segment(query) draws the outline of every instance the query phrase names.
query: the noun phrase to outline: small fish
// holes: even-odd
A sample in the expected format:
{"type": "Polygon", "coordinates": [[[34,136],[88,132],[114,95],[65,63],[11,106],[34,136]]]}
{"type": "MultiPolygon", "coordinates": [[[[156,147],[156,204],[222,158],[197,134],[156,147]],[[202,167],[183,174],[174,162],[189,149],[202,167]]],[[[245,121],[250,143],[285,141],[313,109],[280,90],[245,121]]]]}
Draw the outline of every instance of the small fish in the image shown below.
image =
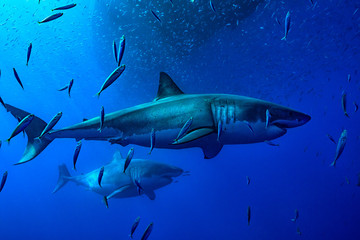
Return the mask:
{"type": "Polygon", "coordinates": [[[173,7],[174,5],[173,0],[169,0],[172,5],[173,7]]]}
{"type": "Polygon", "coordinates": [[[336,162],[342,153],[346,144],[347,138],[347,131],[345,128],[342,132],[337,144],[337,146],[334,160],[331,164],[330,166],[334,166],[335,168],[336,162]]]}
{"type": "Polygon", "coordinates": [[[302,232],[301,232],[299,227],[297,227],[297,234],[301,236],[302,234],[302,232]]]}
{"type": "Polygon", "coordinates": [[[32,49],[32,43],[30,43],[28,48],[27,55],[27,61],[26,66],[28,66],[28,62],[29,62],[32,49]]]}
{"type": "Polygon", "coordinates": [[[70,9],[76,6],[76,5],[77,4],[74,3],[70,4],[60,7],[53,9],[52,10],[52,11],[59,10],[65,10],[70,9]]]}
{"type": "Polygon", "coordinates": [[[123,172],[124,174],[129,165],[133,157],[134,153],[134,149],[132,148],[131,148],[128,153],[124,164],[124,168],[123,172]]]}
{"type": "Polygon", "coordinates": [[[248,176],[246,176],[246,181],[248,186],[250,183],[250,177],[248,176]]]}
{"type": "Polygon", "coordinates": [[[113,51],[116,62],[118,63],[118,57],[117,48],[115,40],[113,42],[113,51]]]}
{"type": "Polygon", "coordinates": [[[275,19],[278,24],[281,25],[281,24],[278,18],[275,19]]]}
{"type": "Polygon", "coordinates": [[[25,129],[32,121],[34,117],[34,115],[33,114],[29,114],[29,115],[22,119],[18,124],[15,129],[12,133],[10,137],[7,140],[8,143],[10,143],[10,140],[14,137],[20,133],[25,130],[25,129]]]}
{"type": "Polygon", "coordinates": [[[4,107],[6,110],[6,106],[2,98],[0,96],[0,102],[4,107]]]}
{"type": "Polygon", "coordinates": [[[291,25],[291,19],[290,12],[288,11],[285,18],[285,30],[284,37],[280,40],[287,40],[288,33],[290,29],[291,25]]]}
{"type": "Polygon", "coordinates": [[[79,155],[81,150],[82,144],[81,140],[80,142],[79,140],[77,143],[73,157],[73,165],[75,172],[76,170],[76,165],[78,158],[79,155]]]}
{"type": "Polygon", "coordinates": [[[354,112],[357,112],[358,108],[359,108],[357,103],[355,102],[353,102],[354,108],[354,112]]]}
{"type": "Polygon", "coordinates": [[[102,167],[101,168],[98,175],[98,183],[100,187],[102,187],[101,184],[102,179],[104,172],[104,166],[102,167]]]}
{"type": "Polygon", "coordinates": [[[217,134],[217,141],[220,142],[220,138],[222,133],[222,122],[220,119],[218,122],[217,131],[218,129],[217,134]]]}
{"type": "Polygon", "coordinates": [[[349,84],[351,80],[351,74],[348,74],[347,78],[348,82],[349,84]]]}
{"type": "Polygon", "coordinates": [[[67,89],[68,89],[69,86],[67,85],[62,88],[58,89],[58,91],[63,91],[67,89]]]}
{"type": "Polygon", "coordinates": [[[292,222],[296,222],[299,217],[299,213],[298,209],[295,209],[295,217],[292,219],[291,220],[292,222]]]}
{"type": "Polygon", "coordinates": [[[266,123],[265,127],[267,128],[269,126],[271,118],[271,115],[268,109],[266,111],[266,123]]]}
{"type": "Polygon", "coordinates": [[[39,24],[52,21],[62,16],[64,14],[62,13],[57,13],[55,14],[54,14],[50,16],[47,17],[41,21],[38,21],[39,24]]]}
{"type": "Polygon", "coordinates": [[[342,94],[341,103],[344,114],[346,117],[350,118],[348,114],[346,108],[347,110],[347,95],[345,91],[343,91],[342,94]]]}
{"type": "Polygon", "coordinates": [[[125,69],[125,65],[123,65],[121,66],[116,68],[108,77],[103,84],[100,90],[96,95],[98,97],[100,97],[101,92],[105,90],[107,88],[123,73],[125,69]]]}
{"type": "Polygon", "coordinates": [[[109,208],[107,196],[104,196],[103,199],[104,203],[107,209],[108,208],[109,208]]]}
{"type": "Polygon", "coordinates": [[[0,148],[1,150],[2,143],[1,139],[0,142],[0,148]]]}
{"type": "Polygon", "coordinates": [[[23,84],[22,83],[17,72],[15,68],[13,68],[14,75],[18,83],[19,83],[23,90],[24,90],[23,84]]]}
{"type": "Polygon", "coordinates": [[[42,138],[44,134],[48,133],[49,131],[53,129],[53,128],[61,118],[62,116],[62,112],[60,112],[56,114],[50,121],[46,126],[43,131],[38,138],[39,139],[41,139],[42,138]]]}
{"type": "Polygon", "coordinates": [[[7,179],[8,173],[6,170],[3,174],[0,185],[0,192],[1,192],[5,184],[7,179]]]}
{"type": "Polygon", "coordinates": [[[250,225],[251,213],[250,205],[249,207],[248,205],[247,212],[247,217],[248,225],[250,225]]]}
{"type": "Polygon", "coordinates": [[[143,191],[144,190],[141,186],[139,182],[135,179],[134,182],[137,188],[138,193],[140,196],[141,193],[141,189],[143,191]]]}
{"type": "Polygon", "coordinates": [[[150,9],[151,12],[156,19],[161,23],[163,22],[161,20],[154,11],[150,9]]]}
{"type": "Polygon", "coordinates": [[[148,239],[148,238],[152,231],[153,227],[153,222],[151,222],[147,227],[141,238],[141,240],[145,240],[148,239]]]}
{"type": "Polygon", "coordinates": [[[118,66],[122,65],[121,64],[122,59],[124,54],[125,48],[125,36],[123,35],[120,40],[119,46],[118,61],[118,66]]]}
{"type": "Polygon", "coordinates": [[[334,138],[329,134],[327,134],[327,136],[330,140],[331,141],[335,144],[337,144],[334,138]]]}
{"type": "Polygon", "coordinates": [[[129,238],[133,238],[133,235],[135,231],[138,226],[140,221],[140,217],[138,217],[134,220],[136,221],[134,222],[131,228],[131,232],[129,236],[131,237],[129,238]]]}
{"type": "Polygon", "coordinates": [[[265,140],[264,142],[271,146],[279,146],[281,145],[268,140],[265,140]]]}
{"type": "Polygon", "coordinates": [[[251,125],[248,121],[244,120],[243,122],[246,124],[250,131],[254,134],[254,131],[251,125]]]}
{"type": "Polygon", "coordinates": [[[155,140],[155,131],[153,127],[150,134],[150,150],[148,154],[150,155],[152,152],[155,146],[156,141],[155,140]]]}
{"type": "Polygon", "coordinates": [[[184,136],[187,132],[191,126],[192,122],[193,122],[193,118],[191,117],[183,126],[179,133],[177,137],[174,141],[175,142],[176,142],[184,136]]]}
{"type": "Polygon", "coordinates": [[[211,0],[210,0],[209,4],[210,2],[210,6],[213,12],[216,13],[217,13],[215,8],[214,5],[211,0]]]}
{"type": "Polygon", "coordinates": [[[71,79],[69,83],[68,90],[68,94],[70,98],[71,96],[71,90],[73,86],[74,80],[75,79],[71,79]]]}
{"type": "Polygon", "coordinates": [[[104,124],[104,120],[105,116],[104,108],[102,105],[100,115],[100,127],[98,129],[99,132],[101,132],[104,124]]]}

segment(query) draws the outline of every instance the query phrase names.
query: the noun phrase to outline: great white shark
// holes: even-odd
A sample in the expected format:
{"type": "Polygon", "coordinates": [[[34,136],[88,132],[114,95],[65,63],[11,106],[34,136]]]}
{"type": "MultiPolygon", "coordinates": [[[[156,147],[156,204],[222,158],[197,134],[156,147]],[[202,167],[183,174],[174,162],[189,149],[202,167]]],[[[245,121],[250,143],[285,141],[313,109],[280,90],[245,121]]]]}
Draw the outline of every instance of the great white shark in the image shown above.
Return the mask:
{"type": "MultiPolygon", "coordinates": [[[[155,132],[155,148],[179,149],[197,147],[202,148],[205,159],[214,158],[221,150],[224,144],[244,144],[262,142],[272,140],[285,134],[288,128],[294,128],[306,123],[311,119],[308,115],[280,105],[258,99],[243,96],[224,94],[185,94],[174,82],[168,74],[161,71],[157,96],[152,102],[146,103],[111,113],[105,115],[102,131],[98,131],[100,120],[99,116],[74,125],[57,130],[53,130],[43,136],[41,140],[36,139],[46,126],[46,122],[35,116],[31,123],[25,130],[28,137],[27,147],[21,159],[17,164],[25,163],[33,159],[45,149],[56,138],[73,138],[78,141],[82,139],[107,141],[125,146],[131,144],[150,147],[152,133],[155,132]],[[192,117],[192,124],[181,141],[174,142],[183,126],[192,117]]],[[[9,105],[5,104],[7,110],[18,119],[22,119],[30,113],[9,105]]]]}
{"type": "Polygon", "coordinates": [[[88,190],[92,191],[108,198],[122,198],[133,197],[145,194],[149,199],[154,200],[156,196],[154,190],[158,189],[172,183],[173,179],[183,174],[183,170],[180,168],[166,164],[142,159],[132,159],[132,160],[125,172],[123,172],[125,160],[118,151],[113,155],[113,159],[109,164],[105,165],[100,187],[98,183],[98,177],[100,169],[96,169],[86,174],[71,177],[65,164],[59,166],[59,176],[58,181],[53,193],[57,192],[61,188],[69,181],[84,187],[88,190]]]}

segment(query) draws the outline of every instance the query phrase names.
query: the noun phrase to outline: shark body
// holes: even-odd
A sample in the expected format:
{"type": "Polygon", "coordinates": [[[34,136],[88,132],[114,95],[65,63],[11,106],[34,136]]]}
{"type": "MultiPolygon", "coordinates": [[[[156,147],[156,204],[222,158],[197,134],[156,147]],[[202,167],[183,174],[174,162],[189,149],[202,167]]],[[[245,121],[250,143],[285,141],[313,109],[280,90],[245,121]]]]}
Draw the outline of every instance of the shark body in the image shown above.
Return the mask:
{"type": "MultiPolygon", "coordinates": [[[[158,93],[154,101],[107,114],[104,121],[102,131],[98,131],[100,124],[100,117],[96,117],[62,129],[54,130],[43,136],[41,142],[33,138],[37,133],[42,131],[46,123],[39,118],[35,118],[29,127],[25,130],[28,136],[28,144],[24,154],[19,163],[23,163],[32,160],[51,142],[57,138],[73,138],[78,141],[82,139],[89,140],[100,140],[124,146],[131,144],[150,147],[152,137],[156,140],[153,147],[157,148],[178,149],[197,147],[202,148],[205,158],[214,158],[226,144],[244,144],[262,142],[272,140],[285,134],[288,128],[301,126],[310,120],[310,116],[286,107],[258,99],[235,95],[223,94],[184,94],[169,76],[161,72],[158,93]],[[185,136],[178,141],[174,142],[182,127],[192,117],[192,123],[185,136]],[[155,132],[155,138],[151,135],[155,132]]],[[[26,116],[27,112],[6,104],[6,108],[17,118],[26,116]]]]}

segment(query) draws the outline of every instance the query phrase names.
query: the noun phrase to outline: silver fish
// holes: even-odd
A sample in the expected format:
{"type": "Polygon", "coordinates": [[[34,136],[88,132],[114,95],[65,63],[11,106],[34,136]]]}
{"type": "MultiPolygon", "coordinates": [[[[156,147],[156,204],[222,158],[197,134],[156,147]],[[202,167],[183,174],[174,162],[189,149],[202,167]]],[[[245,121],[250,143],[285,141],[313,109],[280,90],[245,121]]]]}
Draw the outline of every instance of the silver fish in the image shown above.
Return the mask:
{"type": "Polygon", "coordinates": [[[77,143],[73,157],[73,165],[75,172],[76,170],[76,165],[78,158],[79,155],[81,150],[82,144],[82,142],[81,141],[77,142],[77,143]]]}
{"type": "Polygon", "coordinates": [[[163,22],[161,20],[156,13],[152,10],[150,10],[153,16],[161,23],[163,22]]]}
{"type": "Polygon", "coordinates": [[[124,164],[124,168],[123,172],[124,174],[129,165],[133,157],[134,153],[134,149],[132,148],[131,148],[128,153],[124,164]]]}
{"type": "Polygon", "coordinates": [[[118,61],[117,59],[118,63],[118,66],[120,66],[124,53],[125,49],[125,36],[123,35],[120,40],[119,46],[118,61]]]}
{"type": "Polygon", "coordinates": [[[251,215],[251,211],[250,206],[248,206],[247,211],[247,215],[248,225],[250,225],[251,215]]]}
{"type": "Polygon", "coordinates": [[[337,144],[334,138],[329,134],[327,134],[327,136],[330,140],[331,141],[335,144],[337,144]]]}
{"type": "Polygon", "coordinates": [[[347,95],[345,91],[343,91],[342,94],[341,103],[344,114],[346,117],[350,118],[347,112],[347,95]]]}
{"type": "Polygon", "coordinates": [[[55,14],[54,14],[50,16],[47,17],[41,21],[38,21],[39,24],[52,21],[62,16],[64,14],[62,13],[57,13],[55,14]]]}
{"type": "Polygon", "coordinates": [[[153,222],[151,222],[147,227],[141,238],[141,240],[145,240],[148,239],[148,238],[152,231],[153,227],[153,222]]]}
{"type": "Polygon", "coordinates": [[[105,90],[107,88],[123,73],[125,69],[125,65],[121,65],[121,66],[116,68],[108,77],[103,84],[100,90],[96,95],[98,97],[100,97],[101,92],[105,90]]]}
{"type": "Polygon", "coordinates": [[[217,141],[220,142],[220,138],[222,133],[222,121],[220,120],[219,119],[218,124],[217,131],[218,129],[217,136],[217,141]]]}
{"type": "Polygon", "coordinates": [[[11,135],[7,140],[8,143],[10,143],[10,140],[17,135],[23,131],[31,123],[34,118],[34,115],[32,114],[30,114],[28,115],[20,121],[14,130],[11,135]]]}
{"type": "Polygon", "coordinates": [[[210,6],[213,12],[216,13],[216,9],[215,9],[214,5],[211,0],[210,0],[209,4],[210,2],[210,6]]]}
{"type": "Polygon", "coordinates": [[[104,124],[104,120],[105,116],[104,108],[102,105],[100,115],[100,127],[98,129],[99,132],[101,132],[104,124]]]}
{"type": "Polygon", "coordinates": [[[16,79],[19,84],[22,88],[24,90],[23,84],[22,83],[17,72],[15,68],[13,68],[13,72],[16,79]]]}
{"type": "Polygon", "coordinates": [[[27,55],[27,61],[26,66],[28,66],[28,62],[29,62],[32,49],[32,43],[30,43],[28,48],[27,55]]]}
{"type": "Polygon", "coordinates": [[[101,188],[102,186],[101,185],[102,177],[103,179],[104,169],[104,165],[100,170],[98,176],[98,183],[101,188]]]}
{"type": "Polygon", "coordinates": [[[74,79],[71,79],[68,87],[68,94],[70,98],[71,96],[71,91],[74,81],[74,79]]]}
{"type": "Polygon", "coordinates": [[[38,138],[39,139],[41,139],[42,138],[44,134],[48,133],[49,131],[53,129],[53,128],[58,122],[61,118],[62,116],[62,112],[60,112],[56,114],[50,121],[46,126],[43,131],[38,138]]]}
{"type": "Polygon", "coordinates": [[[151,154],[155,146],[156,141],[155,136],[156,138],[155,133],[155,131],[153,127],[150,134],[150,150],[148,154],[151,154]]]}
{"type": "Polygon", "coordinates": [[[248,176],[246,176],[246,181],[248,186],[250,183],[250,177],[248,176]]]}
{"type": "Polygon", "coordinates": [[[52,10],[52,11],[59,10],[65,10],[70,9],[76,6],[76,5],[77,4],[74,3],[70,4],[60,7],[53,9],[52,10]]]}
{"type": "Polygon", "coordinates": [[[129,236],[131,237],[129,238],[133,238],[133,235],[138,226],[140,221],[140,217],[137,217],[131,228],[131,232],[129,236]]]}
{"type": "Polygon", "coordinates": [[[331,164],[330,166],[336,166],[336,162],[342,153],[346,144],[347,138],[347,131],[345,128],[342,132],[340,137],[338,141],[335,155],[334,160],[331,164]]]}
{"type": "Polygon", "coordinates": [[[104,196],[103,199],[104,203],[107,209],[108,207],[109,209],[108,200],[107,196],[104,196]]]}
{"type": "Polygon", "coordinates": [[[347,78],[348,82],[349,84],[351,80],[351,74],[348,74],[347,78]]]}
{"type": "Polygon", "coordinates": [[[290,12],[288,11],[285,18],[285,30],[284,37],[280,40],[287,40],[287,38],[291,25],[291,19],[290,12]]]}
{"type": "Polygon", "coordinates": [[[296,222],[299,217],[299,213],[298,209],[295,209],[295,217],[292,219],[291,220],[292,222],[296,222]]]}
{"type": "Polygon", "coordinates": [[[266,111],[266,118],[265,127],[267,128],[269,126],[271,118],[271,115],[268,109],[266,111]]]}
{"type": "Polygon", "coordinates": [[[192,116],[183,126],[179,133],[177,137],[174,141],[175,142],[176,142],[184,136],[190,128],[193,120],[192,116]]]}
{"type": "Polygon", "coordinates": [[[6,170],[3,174],[0,185],[0,193],[2,191],[7,179],[8,173],[6,170]]]}

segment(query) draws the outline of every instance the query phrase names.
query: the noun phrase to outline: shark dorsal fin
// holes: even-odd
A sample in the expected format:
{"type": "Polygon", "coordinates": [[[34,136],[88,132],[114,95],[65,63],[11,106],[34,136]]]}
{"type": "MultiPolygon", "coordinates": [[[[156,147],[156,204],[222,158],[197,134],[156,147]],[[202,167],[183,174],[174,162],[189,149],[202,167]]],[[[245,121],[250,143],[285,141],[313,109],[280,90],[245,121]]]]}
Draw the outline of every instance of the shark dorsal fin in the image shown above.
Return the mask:
{"type": "Polygon", "coordinates": [[[163,98],[172,96],[184,94],[184,93],[175,83],[171,78],[169,75],[164,72],[160,72],[159,86],[156,98],[153,100],[156,101],[163,98]]]}

